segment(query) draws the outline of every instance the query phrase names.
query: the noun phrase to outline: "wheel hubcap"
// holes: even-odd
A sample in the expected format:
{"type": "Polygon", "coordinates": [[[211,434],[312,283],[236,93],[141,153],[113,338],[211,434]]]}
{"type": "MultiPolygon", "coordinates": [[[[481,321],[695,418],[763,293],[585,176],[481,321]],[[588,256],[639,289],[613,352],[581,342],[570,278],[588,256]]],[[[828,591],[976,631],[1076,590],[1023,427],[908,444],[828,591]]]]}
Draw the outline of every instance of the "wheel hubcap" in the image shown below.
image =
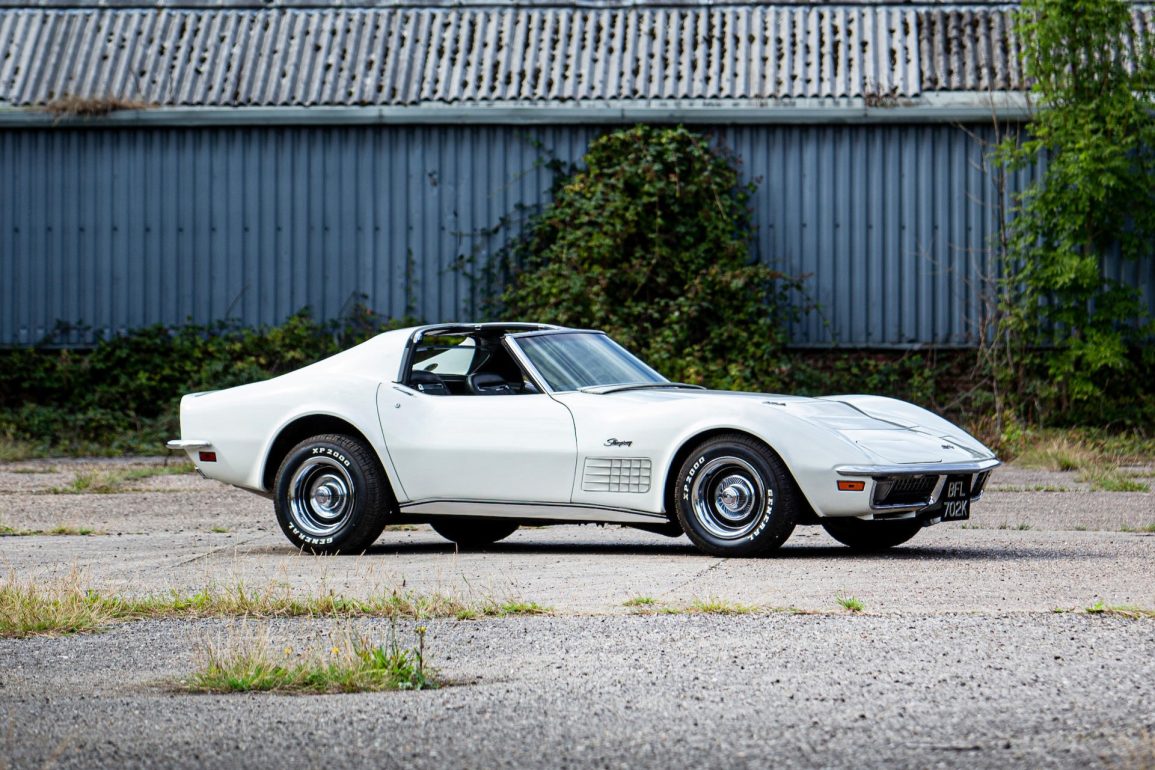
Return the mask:
{"type": "Polygon", "coordinates": [[[695,475],[691,490],[692,508],[697,520],[709,534],[717,538],[729,540],[746,537],[757,528],[766,506],[767,492],[760,473],[746,461],[736,457],[722,457],[710,461],[695,475]]]}
{"type": "Polygon", "coordinates": [[[290,483],[290,514],[294,524],[306,535],[319,538],[329,536],[344,526],[351,515],[355,502],[355,493],[352,479],[347,469],[335,460],[325,457],[313,457],[305,461],[295,472],[290,483]]]}

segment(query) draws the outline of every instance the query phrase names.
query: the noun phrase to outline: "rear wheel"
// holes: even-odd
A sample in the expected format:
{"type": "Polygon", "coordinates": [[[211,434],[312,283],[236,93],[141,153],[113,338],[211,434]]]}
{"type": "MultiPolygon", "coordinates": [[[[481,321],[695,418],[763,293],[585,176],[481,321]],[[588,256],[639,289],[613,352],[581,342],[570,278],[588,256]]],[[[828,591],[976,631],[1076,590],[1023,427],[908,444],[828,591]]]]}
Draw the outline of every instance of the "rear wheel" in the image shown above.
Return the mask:
{"type": "Polygon", "coordinates": [[[715,556],[752,556],[778,548],[791,535],[797,521],[798,511],[793,480],[781,460],[764,445],[746,436],[734,434],[714,438],[701,443],[684,462],[673,480],[678,520],[683,530],[700,550],[715,556]]]}
{"type": "Polygon", "coordinates": [[[857,551],[866,552],[882,551],[909,541],[922,529],[922,523],[916,520],[884,521],[872,521],[853,518],[832,518],[822,520],[822,525],[831,537],[857,551]]]}
{"type": "Polygon", "coordinates": [[[391,498],[384,474],[374,453],[358,439],[342,434],[325,434],[306,439],[291,450],[280,466],[274,484],[274,502],[278,521],[287,538],[299,547],[318,553],[360,553],[373,544],[383,530],[390,506],[391,498]]]}
{"type": "Polygon", "coordinates": [[[462,548],[477,548],[495,543],[513,534],[518,528],[518,524],[512,521],[465,518],[439,518],[430,522],[431,527],[441,536],[458,544],[462,548]]]}

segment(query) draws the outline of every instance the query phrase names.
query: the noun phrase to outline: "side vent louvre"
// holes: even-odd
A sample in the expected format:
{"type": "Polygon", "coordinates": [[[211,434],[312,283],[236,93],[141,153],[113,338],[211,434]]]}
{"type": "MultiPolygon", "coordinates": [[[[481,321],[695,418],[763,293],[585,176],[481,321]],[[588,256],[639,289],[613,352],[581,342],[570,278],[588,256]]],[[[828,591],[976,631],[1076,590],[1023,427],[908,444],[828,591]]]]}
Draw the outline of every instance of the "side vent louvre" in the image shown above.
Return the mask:
{"type": "Polygon", "coordinates": [[[641,458],[587,458],[585,463],[582,486],[583,491],[592,492],[610,492],[645,493],[650,491],[652,460],[641,458]]]}

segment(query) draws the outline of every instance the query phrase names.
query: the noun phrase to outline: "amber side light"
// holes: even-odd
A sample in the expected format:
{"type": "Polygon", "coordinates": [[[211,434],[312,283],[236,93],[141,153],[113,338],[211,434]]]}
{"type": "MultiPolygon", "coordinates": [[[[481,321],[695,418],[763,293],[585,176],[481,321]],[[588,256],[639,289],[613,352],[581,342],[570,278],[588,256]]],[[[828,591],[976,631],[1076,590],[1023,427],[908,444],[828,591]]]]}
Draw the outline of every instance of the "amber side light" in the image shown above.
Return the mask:
{"type": "Polygon", "coordinates": [[[865,481],[849,480],[839,480],[837,483],[837,487],[839,491],[863,491],[865,488],[865,481]]]}
{"type": "Polygon", "coordinates": [[[200,461],[205,462],[217,462],[217,456],[216,452],[208,451],[199,451],[199,457],[200,461]]]}

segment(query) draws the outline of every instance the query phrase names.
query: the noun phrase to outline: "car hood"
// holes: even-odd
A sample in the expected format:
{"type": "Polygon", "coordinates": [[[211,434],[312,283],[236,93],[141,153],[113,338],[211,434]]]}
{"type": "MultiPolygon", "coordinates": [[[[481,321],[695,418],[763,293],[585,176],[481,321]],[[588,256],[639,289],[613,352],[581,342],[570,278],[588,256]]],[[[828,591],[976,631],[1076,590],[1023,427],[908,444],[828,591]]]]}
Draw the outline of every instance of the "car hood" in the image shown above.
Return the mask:
{"type": "Polygon", "coordinates": [[[994,457],[992,452],[962,429],[935,414],[913,404],[885,397],[862,395],[827,396],[819,398],[738,392],[663,388],[606,393],[604,397],[645,404],[667,404],[681,401],[686,408],[696,406],[716,414],[739,409],[746,418],[764,406],[769,420],[795,419],[837,434],[862,450],[884,462],[894,464],[940,462],[963,462],[994,457]]]}

